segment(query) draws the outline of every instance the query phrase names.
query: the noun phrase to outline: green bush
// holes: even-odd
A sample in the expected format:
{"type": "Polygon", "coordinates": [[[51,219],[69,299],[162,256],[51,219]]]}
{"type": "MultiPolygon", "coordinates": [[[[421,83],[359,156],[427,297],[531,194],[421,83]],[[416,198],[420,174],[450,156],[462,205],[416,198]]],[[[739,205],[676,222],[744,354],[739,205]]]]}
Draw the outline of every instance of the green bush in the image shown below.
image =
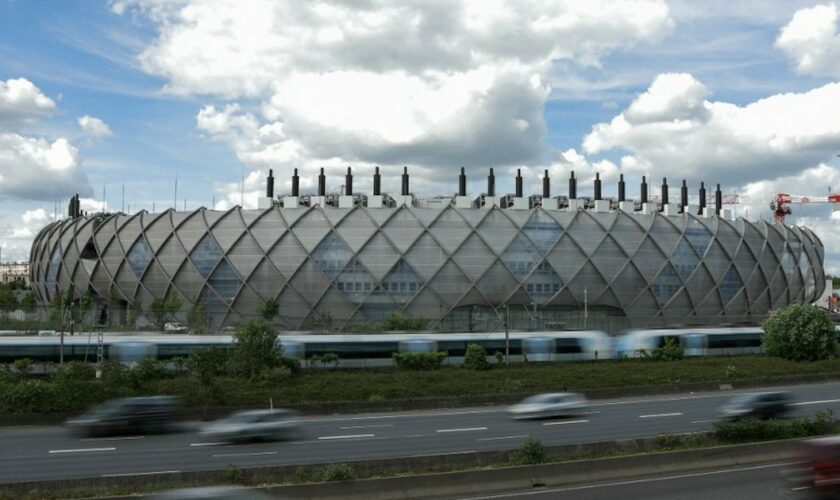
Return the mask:
{"type": "Polygon", "coordinates": [[[813,361],[827,359],[833,356],[837,349],[836,331],[827,313],[818,307],[810,305],[793,304],[777,310],[773,312],[763,325],[765,333],[763,340],[763,348],[767,354],[795,361],[813,361]]]}
{"type": "Polygon", "coordinates": [[[514,462],[521,465],[532,465],[542,463],[546,461],[546,455],[544,447],[540,440],[530,435],[523,443],[519,449],[514,452],[513,457],[514,462]]]}
{"type": "Polygon", "coordinates": [[[239,377],[252,378],[259,376],[264,370],[278,365],[283,351],[277,341],[277,332],[275,328],[263,319],[253,319],[239,326],[234,336],[234,342],[230,350],[229,365],[232,374],[239,377]]]}
{"type": "Polygon", "coordinates": [[[54,375],[54,378],[57,382],[62,383],[78,381],[86,381],[95,379],[96,372],[94,364],[77,361],[72,361],[59,366],[54,375]]]}
{"type": "Polygon", "coordinates": [[[355,473],[352,467],[346,464],[333,464],[326,467],[321,475],[321,480],[325,482],[342,481],[355,479],[355,473]]]}
{"type": "Polygon", "coordinates": [[[715,436],[721,441],[727,443],[735,443],[797,438],[827,434],[836,430],[838,421],[831,416],[830,412],[822,412],[811,418],[800,418],[789,420],[779,420],[773,419],[767,420],[749,419],[734,421],[717,422],[714,426],[715,436]]]}
{"type": "Polygon", "coordinates": [[[340,359],[338,355],[334,353],[326,353],[320,354],[312,355],[309,359],[312,366],[317,367],[337,367],[340,359]]]}
{"type": "Polygon", "coordinates": [[[0,397],[0,402],[5,411],[14,412],[33,412],[56,411],[55,404],[60,396],[60,393],[54,385],[46,382],[31,380],[24,380],[11,386],[10,390],[4,392],[0,397]]]}
{"type": "Polygon", "coordinates": [[[121,363],[112,361],[103,361],[98,367],[101,373],[99,378],[106,388],[113,390],[121,389],[129,383],[128,369],[121,363]]]}
{"type": "Polygon", "coordinates": [[[677,361],[683,359],[684,355],[684,349],[677,339],[670,338],[666,338],[663,346],[653,349],[650,355],[650,359],[657,361],[677,361]]]}
{"type": "Polygon", "coordinates": [[[28,358],[22,358],[14,361],[13,364],[15,370],[22,374],[27,372],[29,367],[33,362],[33,360],[28,358]]]}
{"type": "Polygon", "coordinates": [[[464,367],[468,369],[477,370],[482,370],[489,369],[490,365],[487,360],[487,354],[485,349],[479,344],[469,344],[466,350],[464,360],[464,367]]]}
{"type": "Polygon", "coordinates": [[[256,312],[258,316],[266,321],[271,322],[279,313],[279,303],[276,298],[272,298],[265,301],[259,306],[256,312]]]}
{"type": "Polygon", "coordinates": [[[412,331],[423,330],[426,328],[427,320],[420,318],[414,318],[407,314],[401,311],[393,311],[383,323],[383,330],[388,331],[412,331]]]}
{"type": "Polygon", "coordinates": [[[423,370],[428,371],[438,369],[449,354],[445,351],[437,351],[435,352],[411,352],[393,353],[392,357],[397,367],[401,369],[410,370],[423,370]]]}
{"type": "Polygon", "coordinates": [[[197,377],[204,385],[209,385],[214,378],[224,374],[227,367],[229,352],[224,348],[217,346],[210,346],[210,347],[194,351],[187,360],[187,366],[190,373],[197,377]]]}
{"type": "Polygon", "coordinates": [[[282,385],[291,377],[292,373],[287,367],[283,366],[268,368],[261,373],[260,379],[266,382],[272,386],[282,385]]]}
{"type": "Polygon", "coordinates": [[[150,382],[162,379],[169,378],[173,375],[167,368],[163,362],[152,358],[146,358],[137,363],[129,372],[130,379],[137,388],[150,382]]]}

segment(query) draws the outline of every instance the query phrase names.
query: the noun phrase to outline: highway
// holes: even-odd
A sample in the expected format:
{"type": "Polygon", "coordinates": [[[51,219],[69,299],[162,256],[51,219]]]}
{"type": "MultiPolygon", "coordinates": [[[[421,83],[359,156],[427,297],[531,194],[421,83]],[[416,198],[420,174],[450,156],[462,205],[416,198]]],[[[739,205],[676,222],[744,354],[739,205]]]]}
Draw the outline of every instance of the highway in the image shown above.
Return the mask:
{"type": "Polygon", "coordinates": [[[742,500],[759,500],[804,498],[805,490],[794,491],[782,476],[782,472],[792,464],[787,463],[773,463],[722,470],[701,471],[692,473],[673,474],[617,481],[524,491],[474,497],[469,497],[469,500],[548,500],[558,498],[566,500],[644,500],[655,498],[674,500],[706,500],[710,498],[728,498],[742,500]]]}
{"type": "MultiPolygon", "coordinates": [[[[304,418],[296,441],[234,445],[210,442],[196,431],[197,424],[186,425],[192,430],[175,434],[82,439],[59,427],[0,427],[0,483],[67,478],[150,474],[178,471],[222,469],[233,463],[241,468],[259,466],[335,462],[369,459],[378,459],[518,448],[528,435],[536,436],[546,445],[570,444],[709,430],[716,417],[716,410],[740,391],[593,401],[586,413],[571,418],[533,421],[515,421],[508,418],[503,407],[487,407],[455,410],[421,411],[387,414],[342,415],[304,418]]],[[[795,397],[794,415],[811,415],[827,408],[840,416],[840,382],[787,387],[795,397]]]]}

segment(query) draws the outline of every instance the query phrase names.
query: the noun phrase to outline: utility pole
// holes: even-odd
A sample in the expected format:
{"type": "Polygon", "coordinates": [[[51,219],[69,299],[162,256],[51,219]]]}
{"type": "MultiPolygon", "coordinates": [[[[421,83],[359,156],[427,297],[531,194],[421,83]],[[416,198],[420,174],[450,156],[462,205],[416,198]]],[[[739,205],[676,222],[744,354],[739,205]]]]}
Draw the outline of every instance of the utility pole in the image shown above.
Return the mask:
{"type": "Polygon", "coordinates": [[[588,321],[588,304],[587,289],[585,286],[584,293],[584,329],[588,328],[587,327],[588,321]]]}
{"type": "Polygon", "coordinates": [[[508,304],[505,304],[505,364],[509,365],[510,344],[509,339],[510,312],[508,304]]]}

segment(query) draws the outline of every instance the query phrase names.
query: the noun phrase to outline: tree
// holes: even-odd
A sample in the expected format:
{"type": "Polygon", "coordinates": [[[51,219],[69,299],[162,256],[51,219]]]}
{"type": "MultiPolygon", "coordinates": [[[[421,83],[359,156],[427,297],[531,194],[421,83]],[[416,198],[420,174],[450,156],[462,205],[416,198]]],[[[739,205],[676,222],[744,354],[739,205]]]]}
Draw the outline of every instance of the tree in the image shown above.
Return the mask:
{"type": "Polygon", "coordinates": [[[33,292],[29,290],[24,296],[21,301],[21,306],[25,312],[29,313],[34,312],[37,306],[37,301],[33,292]]]}
{"type": "Polygon", "coordinates": [[[15,309],[18,305],[18,301],[16,293],[14,292],[12,288],[4,284],[0,284],[0,308],[7,310],[11,310],[15,309]]]}
{"type": "Polygon", "coordinates": [[[490,369],[490,365],[487,360],[487,354],[485,348],[478,344],[469,344],[465,352],[464,361],[464,367],[469,369],[478,370],[490,369]]]}
{"type": "Polygon", "coordinates": [[[278,334],[274,327],[263,319],[255,318],[239,326],[234,336],[234,341],[230,354],[230,367],[233,374],[244,378],[254,378],[265,370],[280,364],[283,351],[277,341],[278,334]]]}
{"type": "Polygon", "coordinates": [[[156,299],[150,304],[150,309],[155,325],[162,328],[166,322],[170,320],[172,316],[180,310],[183,304],[178,293],[169,291],[165,299],[156,299]]]}
{"type": "Polygon", "coordinates": [[[827,313],[817,306],[809,305],[793,304],[777,310],[767,319],[763,325],[765,333],[763,340],[763,348],[767,354],[795,361],[812,361],[829,358],[834,355],[837,349],[837,342],[835,329],[827,313]]]}
{"type": "Polygon", "coordinates": [[[189,312],[186,319],[188,327],[193,334],[203,334],[207,332],[208,328],[208,310],[207,305],[203,302],[197,302],[189,312]]]}
{"type": "Polygon", "coordinates": [[[279,304],[276,298],[272,298],[265,301],[258,307],[257,312],[258,317],[270,322],[278,315],[279,311],[279,304]]]}

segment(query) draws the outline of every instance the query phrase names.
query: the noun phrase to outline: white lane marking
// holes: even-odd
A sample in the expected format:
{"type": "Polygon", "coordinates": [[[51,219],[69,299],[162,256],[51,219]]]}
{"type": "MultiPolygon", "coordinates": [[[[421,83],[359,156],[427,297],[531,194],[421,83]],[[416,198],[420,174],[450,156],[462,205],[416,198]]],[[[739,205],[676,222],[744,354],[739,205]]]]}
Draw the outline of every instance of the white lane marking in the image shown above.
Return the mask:
{"type": "Polygon", "coordinates": [[[527,435],[514,435],[512,436],[491,437],[487,438],[479,438],[475,440],[477,441],[488,441],[499,440],[514,439],[527,437],[527,435]]]}
{"type": "Polygon", "coordinates": [[[276,451],[268,451],[266,452],[249,452],[237,453],[215,454],[211,456],[215,458],[224,457],[229,457],[252,456],[275,455],[279,453],[276,451]]]}
{"type": "Polygon", "coordinates": [[[439,433],[462,432],[469,432],[487,430],[487,427],[474,427],[470,428],[463,428],[443,429],[437,430],[434,432],[439,433]]]}
{"type": "Polygon", "coordinates": [[[117,449],[114,447],[109,447],[105,448],[94,448],[72,449],[49,450],[49,454],[69,453],[92,452],[114,451],[117,449]]]}
{"type": "Polygon", "coordinates": [[[481,410],[472,410],[432,413],[420,412],[412,414],[380,415],[375,415],[355,417],[331,418],[315,418],[310,420],[319,422],[342,421],[373,420],[382,419],[421,417],[451,416],[456,415],[466,415],[490,413],[505,413],[507,408],[497,408],[499,409],[481,410]]]}
{"type": "Polygon", "coordinates": [[[130,440],[136,440],[143,439],[147,436],[125,436],[123,437],[116,437],[94,438],[85,438],[79,440],[81,441],[107,441],[130,440]]]}
{"type": "Polygon", "coordinates": [[[692,421],[691,423],[696,424],[702,423],[717,422],[721,420],[716,418],[715,418],[713,419],[708,419],[692,421]]]}
{"type": "Polygon", "coordinates": [[[798,464],[800,462],[788,462],[784,463],[767,464],[755,466],[682,474],[669,476],[648,478],[622,481],[608,482],[589,485],[543,489],[532,491],[509,493],[476,497],[463,497],[475,500],[485,500],[501,498],[520,497],[550,493],[584,490],[607,487],[620,486],[672,480],[742,472],[772,468],[780,468],[798,464]]]}
{"type": "Polygon", "coordinates": [[[577,419],[579,420],[575,420],[559,421],[543,423],[544,426],[562,425],[573,424],[582,423],[586,423],[590,421],[586,419],[577,419]]]}
{"type": "Polygon", "coordinates": [[[191,448],[192,447],[211,446],[217,446],[227,444],[223,442],[202,442],[200,443],[190,443],[191,448]]]}
{"type": "Polygon", "coordinates": [[[410,455],[411,458],[416,458],[434,456],[456,455],[465,454],[476,453],[476,450],[466,450],[464,451],[460,451],[444,453],[436,453],[420,454],[410,455]]]}
{"type": "Polygon", "coordinates": [[[375,437],[375,434],[358,434],[354,435],[346,435],[328,436],[324,436],[318,437],[318,440],[348,439],[361,438],[375,437]]]}
{"type": "Polygon", "coordinates": [[[345,430],[353,429],[372,428],[378,428],[393,427],[393,424],[379,424],[375,425],[367,425],[351,426],[347,426],[339,427],[340,429],[345,430]]]}
{"type": "Polygon", "coordinates": [[[811,401],[792,403],[791,406],[800,406],[818,404],[835,403],[840,402],[840,399],[832,399],[828,400],[825,400],[811,401]]]}
{"type": "Polygon", "coordinates": [[[181,472],[178,470],[168,470],[164,471],[143,472],[133,473],[126,473],[104,474],[100,477],[114,477],[137,476],[151,475],[166,474],[175,474],[181,472]]]}
{"type": "Polygon", "coordinates": [[[680,412],[672,412],[674,413],[653,414],[645,415],[641,415],[637,418],[657,418],[664,417],[681,416],[684,414],[680,412]]]}

